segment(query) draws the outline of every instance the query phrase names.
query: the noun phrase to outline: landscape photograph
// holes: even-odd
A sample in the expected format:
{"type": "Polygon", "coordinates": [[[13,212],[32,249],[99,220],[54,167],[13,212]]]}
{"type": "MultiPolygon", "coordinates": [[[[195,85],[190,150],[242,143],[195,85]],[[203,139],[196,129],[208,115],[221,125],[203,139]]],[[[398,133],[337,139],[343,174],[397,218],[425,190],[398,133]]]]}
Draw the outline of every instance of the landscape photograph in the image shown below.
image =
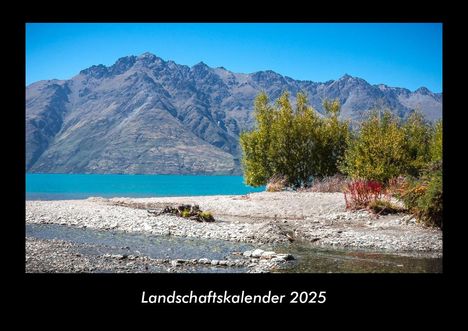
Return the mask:
{"type": "Polygon", "coordinates": [[[25,273],[443,273],[443,148],[442,23],[26,23],[25,66],[25,273]]]}

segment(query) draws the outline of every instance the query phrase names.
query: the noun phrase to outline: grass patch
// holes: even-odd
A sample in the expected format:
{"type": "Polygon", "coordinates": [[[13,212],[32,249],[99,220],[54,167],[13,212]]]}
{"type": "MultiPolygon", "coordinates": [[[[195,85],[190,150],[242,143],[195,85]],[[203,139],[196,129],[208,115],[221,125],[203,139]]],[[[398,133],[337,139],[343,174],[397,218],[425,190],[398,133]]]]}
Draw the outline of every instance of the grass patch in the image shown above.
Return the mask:
{"type": "Polygon", "coordinates": [[[325,193],[344,192],[350,182],[350,181],[347,177],[340,174],[337,175],[314,179],[311,187],[303,190],[309,192],[321,192],[325,193]]]}
{"type": "Polygon", "coordinates": [[[368,206],[369,210],[376,214],[382,215],[393,214],[401,213],[406,211],[406,209],[392,202],[387,200],[378,199],[370,202],[368,206]]]}
{"type": "Polygon", "coordinates": [[[278,192],[283,191],[287,188],[288,182],[286,178],[286,177],[277,175],[270,178],[266,186],[266,191],[269,192],[278,192]]]}

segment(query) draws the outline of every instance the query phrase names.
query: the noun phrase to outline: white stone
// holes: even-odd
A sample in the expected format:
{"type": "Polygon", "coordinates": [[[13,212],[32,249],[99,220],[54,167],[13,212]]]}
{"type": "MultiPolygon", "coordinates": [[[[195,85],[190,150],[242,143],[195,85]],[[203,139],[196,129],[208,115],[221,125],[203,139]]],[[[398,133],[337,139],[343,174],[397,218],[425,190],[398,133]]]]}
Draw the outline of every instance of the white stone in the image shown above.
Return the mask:
{"type": "Polygon", "coordinates": [[[251,256],[255,258],[257,258],[261,257],[264,252],[265,251],[260,249],[256,249],[253,251],[252,252],[251,256]]]}
{"type": "Polygon", "coordinates": [[[275,257],[270,260],[273,262],[284,262],[285,260],[283,258],[279,257],[275,257]]]}

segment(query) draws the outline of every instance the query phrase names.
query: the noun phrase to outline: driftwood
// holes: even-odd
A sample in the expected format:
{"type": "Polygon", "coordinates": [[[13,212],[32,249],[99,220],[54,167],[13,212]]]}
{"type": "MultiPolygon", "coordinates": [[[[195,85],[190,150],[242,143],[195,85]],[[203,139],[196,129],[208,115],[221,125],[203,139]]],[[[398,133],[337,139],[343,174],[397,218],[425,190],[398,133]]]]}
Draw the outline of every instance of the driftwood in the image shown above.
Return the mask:
{"type": "Polygon", "coordinates": [[[158,216],[164,214],[172,214],[181,217],[186,218],[200,222],[214,222],[215,220],[211,214],[212,213],[201,211],[198,205],[187,205],[183,204],[175,207],[167,206],[160,210],[159,211],[155,210],[147,210],[148,213],[158,216]]]}

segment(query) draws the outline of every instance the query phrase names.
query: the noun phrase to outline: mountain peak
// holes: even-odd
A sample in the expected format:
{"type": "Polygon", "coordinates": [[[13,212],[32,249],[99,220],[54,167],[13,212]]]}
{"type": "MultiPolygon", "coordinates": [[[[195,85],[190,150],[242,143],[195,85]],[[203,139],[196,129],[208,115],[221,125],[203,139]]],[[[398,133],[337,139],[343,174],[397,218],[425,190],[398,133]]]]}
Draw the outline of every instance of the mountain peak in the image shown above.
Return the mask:
{"type": "Polygon", "coordinates": [[[203,75],[207,74],[210,70],[210,67],[202,61],[200,61],[200,62],[192,66],[190,70],[198,75],[203,75]]]}
{"type": "Polygon", "coordinates": [[[160,63],[165,61],[163,60],[157,56],[149,52],[145,52],[137,57],[136,60],[143,62],[145,64],[150,64],[155,62],[159,62],[160,63]]]}
{"type": "Polygon", "coordinates": [[[346,73],[338,80],[348,80],[354,78],[354,77],[346,73]]]}
{"type": "Polygon", "coordinates": [[[107,69],[108,69],[105,65],[101,64],[97,65],[94,65],[90,67],[80,71],[80,75],[81,74],[94,77],[96,78],[100,78],[106,75],[107,73],[107,69]]]}
{"type": "Polygon", "coordinates": [[[209,66],[205,63],[202,61],[198,62],[197,64],[193,65],[192,69],[193,68],[209,68],[209,66]]]}
{"type": "Polygon", "coordinates": [[[135,61],[137,57],[133,55],[129,56],[125,56],[118,59],[117,60],[115,63],[115,64],[120,63],[134,62],[135,61]]]}
{"type": "Polygon", "coordinates": [[[272,70],[265,70],[263,71],[259,71],[252,74],[252,79],[254,79],[256,81],[262,81],[266,82],[274,80],[282,79],[284,77],[272,70]]]}
{"type": "Polygon", "coordinates": [[[120,58],[109,68],[112,75],[117,75],[123,73],[133,66],[135,64],[137,56],[125,56],[127,57],[122,57],[120,58]]]}
{"type": "Polygon", "coordinates": [[[433,93],[430,90],[423,86],[423,87],[418,88],[414,93],[418,93],[424,95],[429,95],[433,93]]]}
{"type": "Polygon", "coordinates": [[[142,54],[137,57],[139,58],[157,58],[157,56],[152,53],[148,52],[146,52],[142,53],[142,54]]]}
{"type": "MultiPolygon", "coordinates": [[[[361,78],[349,75],[350,74],[346,74],[340,78],[336,81],[341,82],[342,82],[348,85],[348,84],[354,86],[370,86],[370,84],[365,80],[361,78]]],[[[379,87],[377,88],[381,89],[383,88],[379,87]]]]}

